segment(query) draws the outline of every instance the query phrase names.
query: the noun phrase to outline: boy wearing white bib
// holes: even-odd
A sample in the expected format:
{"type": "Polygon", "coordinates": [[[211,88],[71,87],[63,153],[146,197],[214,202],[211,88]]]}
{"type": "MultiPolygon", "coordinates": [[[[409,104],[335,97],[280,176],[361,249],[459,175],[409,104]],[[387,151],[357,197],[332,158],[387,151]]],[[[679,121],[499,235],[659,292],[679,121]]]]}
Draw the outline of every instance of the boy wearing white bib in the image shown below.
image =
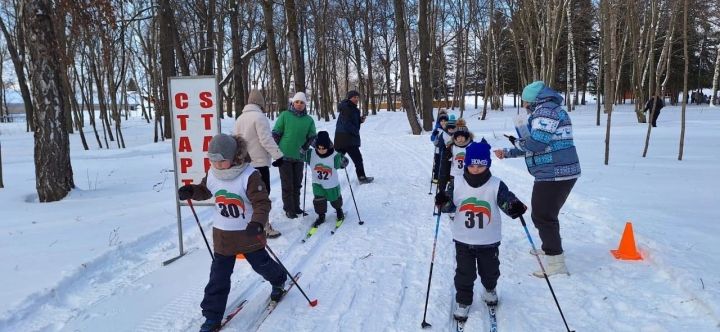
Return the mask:
{"type": "Polygon", "coordinates": [[[339,181],[338,170],[345,168],[348,164],[348,159],[334,150],[332,142],[327,131],[320,131],[317,136],[315,142],[315,149],[308,150],[305,156],[305,160],[310,168],[312,173],[313,203],[314,209],[318,216],[313,226],[316,227],[324,222],[327,211],[327,202],[329,201],[332,207],[336,209],[337,219],[339,221],[344,219],[344,213],[342,209],[342,201],[341,190],[339,181]]]}
{"type": "MultiPolygon", "coordinates": [[[[447,187],[447,192],[452,192],[454,187],[454,182],[456,178],[461,178],[464,170],[466,152],[466,148],[473,143],[474,136],[467,127],[465,120],[461,118],[457,120],[455,130],[452,134],[451,155],[450,178],[447,187]]],[[[449,206],[447,205],[443,207],[442,212],[448,213],[449,206]]]]}
{"type": "Polygon", "coordinates": [[[523,214],[527,208],[507,187],[500,179],[491,175],[489,168],[491,164],[490,153],[490,146],[484,139],[466,147],[465,164],[462,176],[456,179],[453,191],[436,195],[435,202],[438,207],[449,202],[451,211],[458,213],[452,223],[452,230],[456,251],[456,272],[454,280],[457,306],[454,315],[456,319],[462,321],[466,320],[473,297],[473,286],[478,274],[485,289],[482,298],[488,305],[496,305],[498,300],[495,288],[500,275],[498,254],[501,237],[501,211],[514,219],[523,214]]]}
{"type": "Polygon", "coordinates": [[[232,136],[225,134],[218,134],[211,139],[208,149],[208,158],[211,163],[211,168],[200,184],[184,185],[178,189],[178,197],[181,201],[190,199],[201,201],[213,198],[217,213],[213,217],[213,236],[214,256],[207,285],[204,292],[204,297],[201,303],[202,313],[206,320],[199,331],[216,331],[220,328],[231,286],[231,275],[233,271],[237,254],[242,253],[255,272],[261,275],[272,287],[270,296],[273,301],[279,301],[284,294],[284,287],[287,277],[279,264],[271,258],[265,248],[264,228],[268,221],[271,204],[265,184],[259,172],[250,165],[250,158],[247,152],[247,143],[240,135],[232,136]]]}

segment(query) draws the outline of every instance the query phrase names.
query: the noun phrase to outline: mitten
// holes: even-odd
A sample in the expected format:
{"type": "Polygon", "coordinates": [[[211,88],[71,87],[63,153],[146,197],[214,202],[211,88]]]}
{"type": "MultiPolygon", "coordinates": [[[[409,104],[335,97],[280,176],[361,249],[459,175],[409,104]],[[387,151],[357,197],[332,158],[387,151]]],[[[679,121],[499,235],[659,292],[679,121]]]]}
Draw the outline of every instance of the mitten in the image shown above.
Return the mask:
{"type": "Polygon", "coordinates": [[[343,156],[341,162],[341,167],[339,168],[343,169],[347,167],[349,163],[349,162],[348,158],[343,156]]]}
{"type": "Polygon", "coordinates": [[[178,196],[179,200],[183,200],[182,201],[191,199],[193,197],[194,193],[194,189],[192,185],[184,185],[178,189],[178,196]]]}
{"type": "Polygon", "coordinates": [[[281,167],[283,163],[284,162],[282,158],[280,158],[276,160],[271,163],[272,166],[275,167],[281,167]]]}
{"type": "Polygon", "coordinates": [[[443,192],[439,192],[435,197],[435,205],[439,207],[443,206],[444,205],[449,202],[450,198],[443,192]]]}
{"type": "Polygon", "coordinates": [[[249,235],[254,237],[263,233],[264,229],[263,225],[257,222],[249,222],[245,230],[248,234],[249,235]]]}
{"type": "Polygon", "coordinates": [[[521,201],[517,200],[515,200],[509,204],[508,213],[509,216],[513,219],[515,219],[521,216],[526,212],[527,208],[521,201]]]}

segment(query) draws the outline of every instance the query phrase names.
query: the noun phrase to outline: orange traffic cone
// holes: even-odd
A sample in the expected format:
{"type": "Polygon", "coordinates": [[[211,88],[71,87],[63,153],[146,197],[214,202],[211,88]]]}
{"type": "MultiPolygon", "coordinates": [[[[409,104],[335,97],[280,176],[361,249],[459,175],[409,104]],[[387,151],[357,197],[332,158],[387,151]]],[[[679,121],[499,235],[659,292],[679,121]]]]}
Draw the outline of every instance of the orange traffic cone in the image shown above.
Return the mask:
{"type": "Polygon", "coordinates": [[[625,227],[618,249],[616,250],[610,250],[610,251],[616,259],[629,260],[642,260],[642,256],[640,254],[637,250],[634,237],[632,223],[627,221],[625,227]]]}
{"type": "Polygon", "coordinates": [[[236,255],[236,260],[244,260],[245,258],[244,254],[241,253],[236,255]]]}

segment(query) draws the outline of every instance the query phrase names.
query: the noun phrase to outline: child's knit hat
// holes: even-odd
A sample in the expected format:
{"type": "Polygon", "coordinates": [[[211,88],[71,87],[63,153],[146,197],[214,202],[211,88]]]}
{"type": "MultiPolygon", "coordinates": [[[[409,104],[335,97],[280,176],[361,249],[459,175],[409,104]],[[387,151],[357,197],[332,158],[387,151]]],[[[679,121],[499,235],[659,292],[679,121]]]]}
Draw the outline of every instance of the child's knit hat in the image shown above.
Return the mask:
{"type": "Polygon", "coordinates": [[[450,115],[448,119],[448,122],[446,126],[449,128],[453,128],[456,127],[456,119],[455,115],[450,115]]]}
{"type": "Polygon", "coordinates": [[[484,138],[479,142],[475,142],[471,144],[466,148],[465,163],[465,167],[468,167],[470,165],[474,165],[485,166],[489,168],[491,165],[491,160],[490,151],[491,147],[484,138]]]}
{"type": "Polygon", "coordinates": [[[473,135],[472,134],[467,127],[465,120],[461,118],[457,120],[456,125],[456,130],[453,134],[453,139],[454,139],[460,136],[464,136],[467,140],[472,139],[473,135]]]}
{"type": "Polygon", "coordinates": [[[320,146],[322,146],[328,149],[332,148],[333,147],[333,143],[331,140],[327,131],[319,131],[315,140],[315,147],[320,146]]]}
{"type": "Polygon", "coordinates": [[[237,152],[237,147],[238,147],[236,139],[228,134],[221,133],[214,136],[210,141],[208,150],[207,154],[210,161],[234,160],[237,152]]]}

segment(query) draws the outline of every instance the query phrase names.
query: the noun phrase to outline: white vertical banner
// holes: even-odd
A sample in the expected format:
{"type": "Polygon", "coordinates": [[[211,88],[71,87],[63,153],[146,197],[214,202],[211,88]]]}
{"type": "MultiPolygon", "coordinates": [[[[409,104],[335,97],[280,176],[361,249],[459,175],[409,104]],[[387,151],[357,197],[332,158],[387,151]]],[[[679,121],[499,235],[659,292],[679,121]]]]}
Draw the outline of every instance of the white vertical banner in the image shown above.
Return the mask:
{"type": "Polygon", "coordinates": [[[173,131],[173,152],[175,167],[176,189],[185,184],[199,184],[209,169],[210,163],[206,155],[209,147],[209,143],[213,136],[220,133],[220,119],[217,108],[217,93],[218,89],[215,76],[186,76],[184,77],[169,77],[169,84],[170,112],[172,117],[173,131]]]}

